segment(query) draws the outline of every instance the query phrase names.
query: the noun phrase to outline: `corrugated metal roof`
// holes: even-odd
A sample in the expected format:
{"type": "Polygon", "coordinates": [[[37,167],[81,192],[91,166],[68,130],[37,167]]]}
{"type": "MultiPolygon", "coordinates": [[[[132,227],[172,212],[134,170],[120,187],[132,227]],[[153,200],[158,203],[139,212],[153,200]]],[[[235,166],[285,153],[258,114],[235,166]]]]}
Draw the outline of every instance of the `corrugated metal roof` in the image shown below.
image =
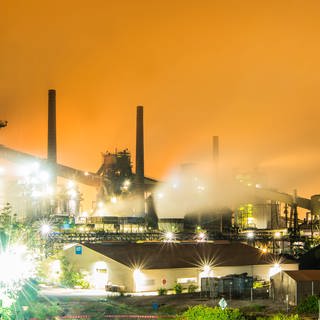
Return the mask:
{"type": "Polygon", "coordinates": [[[262,253],[262,251],[253,247],[240,243],[147,243],[138,244],[136,243],[102,243],[100,244],[83,244],[87,247],[129,267],[134,267],[138,266],[144,269],[192,268],[197,267],[205,264],[209,264],[215,266],[233,266],[256,265],[261,265],[279,263],[284,263],[293,264],[298,262],[289,259],[281,258],[271,254],[262,253]]]}
{"type": "Polygon", "coordinates": [[[290,277],[297,281],[320,281],[320,270],[295,270],[291,271],[282,271],[286,273],[290,276],[290,277]]]}

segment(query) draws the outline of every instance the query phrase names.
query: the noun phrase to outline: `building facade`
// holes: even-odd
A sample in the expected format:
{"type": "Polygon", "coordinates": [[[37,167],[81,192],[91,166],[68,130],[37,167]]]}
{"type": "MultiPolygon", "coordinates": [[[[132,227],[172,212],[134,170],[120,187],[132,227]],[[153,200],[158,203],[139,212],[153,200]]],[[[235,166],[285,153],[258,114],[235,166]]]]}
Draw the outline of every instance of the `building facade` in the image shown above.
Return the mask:
{"type": "Polygon", "coordinates": [[[180,283],[185,288],[191,285],[200,287],[202,277],[220,277],[232,274],[242,274],[246,273],[256,279],[263,280],[268,280],[272,274],[281,270],[298,270],[298,264],[294,261],[283,259],[271,254],[264,253],[260,250],[244,244],[227,242],[221,243],[152,243],[114,243],[76,244],[64,251],[64,255],[74,267],[85,275],[94,288],[115,287],[129,292],[137,292],[156,291],[160,288],[172,289],[176,283],[180,283]]]}

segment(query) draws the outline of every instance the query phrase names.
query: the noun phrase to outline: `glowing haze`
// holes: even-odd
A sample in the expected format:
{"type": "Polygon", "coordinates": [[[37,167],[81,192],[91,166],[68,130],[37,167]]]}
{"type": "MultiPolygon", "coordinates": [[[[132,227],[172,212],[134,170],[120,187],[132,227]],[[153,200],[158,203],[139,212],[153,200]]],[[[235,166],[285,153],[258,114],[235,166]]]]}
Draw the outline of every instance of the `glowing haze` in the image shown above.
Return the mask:
{"type": "Polygon", "coordinates": [[[299,194],[308,196],[319,192],[319,154],[320,48],[319,42],[320,26],[320,1],[248,1],[136,0],[108,1],[104,0],[82,1],[2,0],[0,14],[1,61],[0,90],[1,119],[9,121],[8,127],[0,131],[1,143],[16,149],[46,157],[47,103],[47,90],[54,87],[57,91],[58,162],[89,171],[97,171],[101,162],[100,151],[128,148],[132,153],[135,149],[135,106],[141,104],[145,106],[145,174],[163,180],[173,168],[185,162],[205,162],[211,159],[211,141],[213,135],[220,135],[220,165],[229,169],[258,170],[267,177],[269,184],[283,191],[298,189],[299,194]]]}

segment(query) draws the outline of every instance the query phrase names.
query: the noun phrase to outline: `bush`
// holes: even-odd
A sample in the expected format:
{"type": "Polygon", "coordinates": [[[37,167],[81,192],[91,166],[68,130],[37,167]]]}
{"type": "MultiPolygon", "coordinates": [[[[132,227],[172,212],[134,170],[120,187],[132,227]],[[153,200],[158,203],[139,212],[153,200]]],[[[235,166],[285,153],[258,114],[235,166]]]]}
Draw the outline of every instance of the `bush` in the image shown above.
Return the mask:
{"type": "Polygon", "coordinates": [[[174,292],[177,294],[183,293],[182,292],[183,289],[181,284],[180,283],[176,283],[173,288],[174,292]]]}
{"type": "Polygon", "coordinates": [[[72,288],[77,287],[85,288],[86,289],[90,287],[90,285],[84,278],[82,274],[74,269],[73,265],[71,265],[65,257],[60,258],[61,264],[62,273],[60,279],[60,281],[63,286],[72,288]]]}
{"type": "Polygon", "coordinates": [[[158,295],[166,295],[167,293],[167,289],[162,287],[158,289],[158,295]]]}
{"type": "Polygon", "coordinates": [[[57,316],[62,312],[61,308],[57,305],[49,305],[49,306],[42,303],[33,303],[28,310],[31,317],[41,319],[52,319],[57,316]]]}
{"type": "Polygon", "coordinates": [[[255,312],[261,312],[265,310],[266,306],[257,304],[253,304],[245,306],[244,306],[239,309],[244,313],[255,312]]]}
{"type": "Polygon", "coordinates": [[[0,319],[3,320],[11,320],[12,318],[12,312],[11,308],[8,307],[8,308],[0,306],[0,314],[1,318],[0,319]]]}
{"type": "Polygon", "coordinates": [[[196,285],[192,284],[191,283],[188,287],[188,293],[194,293],[198,287],[196,285]]]}
{"type": "Polygon", "coordinates": [[[318,313],[319,308],[318,303],[319,297],[314,295],[313,296],[309,296],[305,298],[302,302],[300,302],[296,309],[299,314],[304,314],[302,313],[310,314],[314,314],[318,313]]]}
{"type": "Polygon", "coordinates": [[[176,319],[181,320],[204,320],[202,319],[211,320],[217,320],[215,319],[224,320],[245,320],[245,319],[242,313],[237,309],[231,309],[227,308],[223,310],[219,307],[213,307],[215,308],[205,306],[203,305],[196,305],[198,306],[189,307],[189,309],[182,314],[183,315],[177,317],[176,319]]]}
{"type": "Polygon", "coordinates": [[[281,313],[268,317],[257,317],[256,320],[298,320],[300,319],[298,315],[292,315],[280,314],[281,313]]]}

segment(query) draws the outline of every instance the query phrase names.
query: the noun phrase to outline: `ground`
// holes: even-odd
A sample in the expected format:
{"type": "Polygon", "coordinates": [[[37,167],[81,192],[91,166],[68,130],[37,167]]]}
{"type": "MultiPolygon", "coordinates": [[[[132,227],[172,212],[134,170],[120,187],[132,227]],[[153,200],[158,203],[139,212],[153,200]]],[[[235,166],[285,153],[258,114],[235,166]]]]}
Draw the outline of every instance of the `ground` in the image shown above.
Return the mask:
{"type": "MultiPolygon", "coordinates": [[[[212,306],[218,305],[219,300],[205,297],[201,297],[199,293],[191,294],[186,294],[157,296],[119,296],[109,297],[104,291],[94,290],[51,289],[42,290],[42,294],[50,299],[51,303],[55,303],[62,307],[65,315],[90,315],[94,319],[99,319],[98,314],[126,314],[155,315],[174,315],[182,312],[190,306],[201,304],[212,306]],[[158,310],[153,309],[158,305],[158,310]]],[[[240,308],[244,313],[263,316],[280,312],[286,312],[287,305],[276,302],[270,299],[244,300],[230,300],[226,298],[229,307],[234,308],[240,308]]]]}

